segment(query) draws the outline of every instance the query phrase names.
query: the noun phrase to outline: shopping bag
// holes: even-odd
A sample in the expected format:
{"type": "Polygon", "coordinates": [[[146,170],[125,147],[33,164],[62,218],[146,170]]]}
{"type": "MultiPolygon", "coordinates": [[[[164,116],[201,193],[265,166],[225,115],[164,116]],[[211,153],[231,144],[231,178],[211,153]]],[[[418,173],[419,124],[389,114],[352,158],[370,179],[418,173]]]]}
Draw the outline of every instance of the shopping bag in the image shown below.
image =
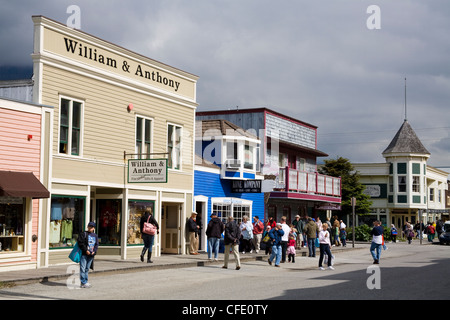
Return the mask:
{"type": "Polygon", "coordinates": [[[320,247],[320,243],[318,237],[317,239],[316,237],[315,242],[314,244],[316,248],[319,248],[320,247]]]}
{"type": "MultiPolygon", "coordinates": [[[[328,255],[325,255],[324,258],[324,264],[328,264],[328,255]]],[[[331,266],[335,265],[334,264],[334,255],[331,255],[331,266]]]]}
{"type": "Polygon", "coordinates": [[[78,241],[73,248],[70,254],[69,253],[69,257],[73,262],[78,263],[80,262],[81,258],[82,252],[78,245],[78,241]]]}

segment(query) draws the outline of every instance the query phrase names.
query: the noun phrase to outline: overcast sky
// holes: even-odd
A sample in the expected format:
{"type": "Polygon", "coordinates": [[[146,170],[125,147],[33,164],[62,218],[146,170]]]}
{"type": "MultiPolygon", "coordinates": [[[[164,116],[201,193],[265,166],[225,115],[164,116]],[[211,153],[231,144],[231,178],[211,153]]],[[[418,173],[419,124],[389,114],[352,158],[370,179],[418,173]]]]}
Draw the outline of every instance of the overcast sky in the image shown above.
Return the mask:
{"type": "Polygon", "coordinates": [[[450,166],[450,2],[446,0],[356,0],[162,0],[131,0],[127,1],[107,0],[66,1],[60,0],[0,0],[0,66],[31,66],[33,26],[31,16],[40,14],[65,24],[70,16],[66,11],[70,5],[78,5],[81,10],[81,30],[146,56],[199,76],[197,95],[200,111],[223,109],[266,107],[312,124],[318,127],[318,149],[329,154],[332,159],[342,155],[354,162],[385,162],[381,154],[389,144],[405,118],[404,79],[407,78],[407,119],[425,146],[431,153],[429,164],[437,167],[450,166]],[[377,5],[380,12],[368,11],[370,5],[377,5]]]}

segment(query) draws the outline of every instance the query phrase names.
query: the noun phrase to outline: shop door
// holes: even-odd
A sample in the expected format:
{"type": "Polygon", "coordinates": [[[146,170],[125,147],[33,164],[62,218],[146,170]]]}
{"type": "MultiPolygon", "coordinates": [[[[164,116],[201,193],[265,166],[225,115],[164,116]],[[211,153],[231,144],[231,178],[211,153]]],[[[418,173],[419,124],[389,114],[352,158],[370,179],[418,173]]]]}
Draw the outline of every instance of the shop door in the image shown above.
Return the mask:
{"type": "Polygon", "coordinates": [[[162,253],[166,253],[177,254],[179,253],[179,215],[180,205],[172,205],[174,204],[166,205],[163,204],[162,209],[163,211],[161,216],[162,218],[162,223],[161,227],[162,231],[162,253]]]}

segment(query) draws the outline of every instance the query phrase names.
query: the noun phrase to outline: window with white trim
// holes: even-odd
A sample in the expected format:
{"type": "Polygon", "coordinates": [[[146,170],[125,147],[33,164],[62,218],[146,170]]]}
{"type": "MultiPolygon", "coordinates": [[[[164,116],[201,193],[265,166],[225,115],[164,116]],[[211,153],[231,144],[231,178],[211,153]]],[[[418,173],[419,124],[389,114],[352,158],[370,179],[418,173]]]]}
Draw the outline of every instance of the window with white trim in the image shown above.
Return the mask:
{"type": "Polygon", "coordinates": [[[181,142],[182,128],[183,127],[171,124],[168,124],[167,147],[167,151],[169,154],[169,158],[168,167],[172,169],[181,170],[181,142]]]}
{"type": "Polygon", "coordinates": [[[150,158],[151,149],[152,145],[152,120],[149,118],[138,116],[136,118],[136,148],[135,153],[140,155],[139,158],[148,159],[150,158]]]}
{"type": "Polygon", "coordinates": [[[212,198],[212,213],[214,213],[225,223],[229,216],[233,216],[234,219],[239,225],[242,221],[242,217],[245,215],[251,218],[252,214],[252,200],[245,200],[233,198],[212,198]]]}
{"type": "Polygon", "coordinates": [[[81,156],[82,134],[82,117],[84,105],[84,102],[77,100],[65,98],[61,97],[60,102],[59,129],[59,153],[75,156],[81,156]]]}

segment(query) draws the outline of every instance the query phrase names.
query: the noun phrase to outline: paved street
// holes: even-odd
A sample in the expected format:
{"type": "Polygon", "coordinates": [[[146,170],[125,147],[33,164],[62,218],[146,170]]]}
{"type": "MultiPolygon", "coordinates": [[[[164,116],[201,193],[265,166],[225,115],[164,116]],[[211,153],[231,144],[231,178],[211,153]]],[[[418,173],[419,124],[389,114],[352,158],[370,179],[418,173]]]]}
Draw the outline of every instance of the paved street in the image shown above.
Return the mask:
{"type": "Polygon", "coordinates": [[[146,299],[155,300],[184,300],[188,301],[205,300],[256,300],[273,299],[277,300],[332,299],[448,299],[448,290],[450,286],[450,246],[428,245],[419,246],[417,242],[411,246],[404,243],[388,244],[389,249],[383,252],[379,269],[373,269],[372,260],[368,249],[348,250],[336,253],[335,270],[320,271],[317,267],[318,258],[297,257],[296,263],[284,263],[281,268],[269,266],[264,256],[263,261],[253,260],[246,260],[239,271],[234,270],[234,259],[227,270],[221,268],[222,262],[203,266],[184,268],[135,272],[120,274],[90,276],[90,282],[93,287],[89,289],[73,289],[70,285],[76,277],[72,279],[4,288],[0,292],[0,300],[15,299],[59,299],[124,300],[146,299]]]}

